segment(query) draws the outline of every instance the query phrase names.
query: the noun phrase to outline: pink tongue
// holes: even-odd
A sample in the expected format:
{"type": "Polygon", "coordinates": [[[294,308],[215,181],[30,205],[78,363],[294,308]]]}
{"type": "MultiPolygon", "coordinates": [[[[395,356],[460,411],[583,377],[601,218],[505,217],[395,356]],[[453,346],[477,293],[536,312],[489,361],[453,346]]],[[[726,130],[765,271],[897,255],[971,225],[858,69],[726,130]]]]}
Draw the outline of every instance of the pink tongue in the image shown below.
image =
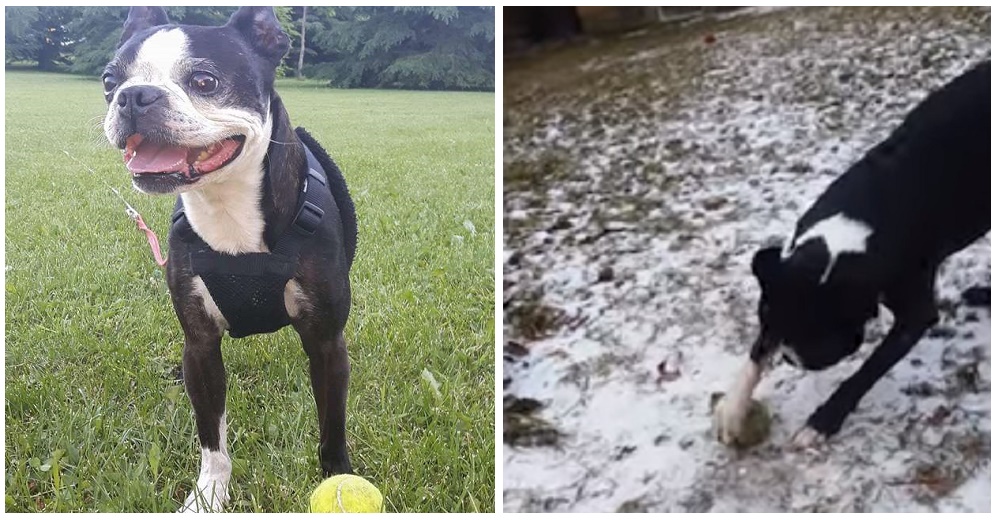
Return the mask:
{"type": "Polygon", "coordinates": [[[187,161],[188,149],[186,148],[143,142],[135,151],[134,155],[126,164],[126,168],[133,173],[162,173],[187,172],[187,161]]]}

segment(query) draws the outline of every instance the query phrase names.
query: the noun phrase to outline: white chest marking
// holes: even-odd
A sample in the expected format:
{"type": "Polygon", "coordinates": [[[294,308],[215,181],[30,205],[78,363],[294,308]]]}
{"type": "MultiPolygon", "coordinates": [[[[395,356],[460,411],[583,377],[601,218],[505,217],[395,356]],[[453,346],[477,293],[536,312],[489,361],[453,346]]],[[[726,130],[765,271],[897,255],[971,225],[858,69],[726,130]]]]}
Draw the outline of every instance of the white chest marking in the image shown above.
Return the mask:
{"type": "Polygon", "coordinates": [[[222,253],[233,254],[267,251],[263,238],[265,224],[260,209],[261,185],[263,174],[262,168],[258,167],[256,171],[244,171],[237,175],[232,175],[223,183],[207,184],[200,189],[185,192],[181,194],[187,218],[195,232],[214,250],[222,253]]]}
{"type": "Polygon", "coordinates": [[[247,124],[243,132],[246,136],[243,152],[228,165],[210,174],[196,189],[181,193],[187,218],[195,232],[215,251],[228,254],[256,252],[268,252],[263,235],[265,224],[260,206],[264,173],[263,161],[267,151],[273,121],[269,117],[261,124],[247,124]]]}
{"type": "Polygon", "coordinates": [[[830,255],[829,262],[819,283],[826,282],[839,255],[846,253],[862,253],[866,252],[868,237],[873,233],[871,227],[864,222],[847,217],[841,213],[834,215],[816,223],[804,232],[795,240],[791,240],[786,243],[781,257],[787,259],[793,252],[795,248],[813,239],[820,239],[825,243],[830,255]]]}

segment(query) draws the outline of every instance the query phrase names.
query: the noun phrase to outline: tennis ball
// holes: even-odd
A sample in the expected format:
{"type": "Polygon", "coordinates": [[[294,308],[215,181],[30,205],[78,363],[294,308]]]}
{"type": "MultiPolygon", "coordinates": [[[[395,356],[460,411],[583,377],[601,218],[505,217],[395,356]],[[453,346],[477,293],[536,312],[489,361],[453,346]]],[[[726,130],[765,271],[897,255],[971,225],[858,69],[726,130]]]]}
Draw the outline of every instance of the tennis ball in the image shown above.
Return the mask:
{"type": "Polygon", "coordinates": [[[341,474],[326,479],[313,491],[310,501],[310,511],[314,513],[374,513],[383,512],[383,499],[379,490],[372,484],[363,478],[355,475],[347,474],[341,474]]]}
{"type": "MultiPolygon", "coordinates": [[[[749,408],[743,421],[742,428],[738,435],[738,437],[732,440],[732,446],[738,449],[743,449],[752,447],[762,443],[770,436],[772,418],[766,405],[762,402],[752,398],[749,408]]],[[[717,407],[724,396],[723,393],[718,392],[711,394],[711,404],[713,409],[717,407]]]]}

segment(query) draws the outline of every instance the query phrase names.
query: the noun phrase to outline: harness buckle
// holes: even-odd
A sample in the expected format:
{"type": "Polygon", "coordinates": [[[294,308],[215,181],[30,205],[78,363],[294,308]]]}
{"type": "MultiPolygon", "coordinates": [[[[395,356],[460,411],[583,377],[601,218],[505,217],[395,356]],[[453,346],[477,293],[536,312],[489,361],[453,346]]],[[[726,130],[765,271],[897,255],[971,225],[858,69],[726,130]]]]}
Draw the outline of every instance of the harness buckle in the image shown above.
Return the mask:
{"type": "Polygon", "coordinates": [[[293,227],[298,233],[309,236],[315,233],[319,226],[324,216],[324,211],[313,203],[305,201],[300,211],[293,221],[293,227]]]}
{"type": "Polygon", "coordinates": [[[308,176],[314,179],[324,186],[326,185],[326,180],[323,174],[322,174],[315,169],[311,167],[309,167],[307,172],[308,176]]]}

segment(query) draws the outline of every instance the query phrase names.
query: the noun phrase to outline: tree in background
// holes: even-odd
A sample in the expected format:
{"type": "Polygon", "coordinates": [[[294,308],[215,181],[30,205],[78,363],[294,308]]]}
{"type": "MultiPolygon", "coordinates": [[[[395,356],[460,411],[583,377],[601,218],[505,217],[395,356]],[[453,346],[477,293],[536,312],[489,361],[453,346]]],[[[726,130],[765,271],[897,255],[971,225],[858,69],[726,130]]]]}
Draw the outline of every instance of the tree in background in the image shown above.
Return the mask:
{"type": "Polygon", "coordinates": [[[9,64],[18,61],[36,61],[38,53],[39,39],[35,33],[33,26],[39,15],[39,7],[25,7],[13,8],[7,7],[5,11],[5,63],[9,64]]]}
{"type": "Polygon", "coordinates": [[[316,16],[319,27],[312,39],[318,63],[308,69],[312,76],[329,79],[331,85],[342,87],[431,89],[438,90],[492,90],[494,86],[494,7],[340,7],[316,16]]]}
{"type": "Polygon", "coordinates": [[[295,21],[296,29],[299,39],[292,38],[292,47],[284,62],[290,63],[293,56],[298,56],[298,61],[295,65],[296,77],[302,78],[307,77],[313,77],[315,65],[328,58],[319,54],[314,48],[317,35],[326,32],[337,8],[326,6],[311,6],[307,7],[290,7],[290,18],[295,21]]]}
{"type": "Polygon", "coordinates": [[[76,36],[77,42],[75,49],[73,62],[69,67],[70,72],[98,75],[112,57],[119,41],[126,16],[127,10],[120,7],[81,7],[76,17],[68,25],[67,29],[76,36]]]}
{"type": "Polygon", "coordinates": [[[296,69],[296,79],[303,79],[303,74],[302,70],[304,66],[304,59],[306,44],[306,38],[307,6],[303,6],[302,9],[300,24],[301,24],[299,49],[298,54],[298,65],[296,69]]]}
{"type": "MultiPolygon", "coordinates": [[[[296,70],[309,77],[327,80],[331,86],[350,88],[385,88],[451,90],[492,90],[494,86],[494,7],[277,7],[277,16],[295,45],[277,74],[282,75],[296,70]]],[[[35,62],[41,70],[61,69],[80,74],[97,75],[114,54],[127,13],[124,7],[7,7],[5,13],[6,64],[21,61],[35,62]]],[[[171,22],[192,25],[214,25],[224,23],[235,7],[166,7],[171,22]]]]}
{"type": "Polygon", "coordinates": [[[35,62],[40,70],[56,70],[58,66],[70,63],[70,56],[73,46],[73,39],[66,29],[66,24],[73,19],[77,7],[45,6],[43,7],[5,7],[5,64],[20,61],[28,61],[35,62]]]}

